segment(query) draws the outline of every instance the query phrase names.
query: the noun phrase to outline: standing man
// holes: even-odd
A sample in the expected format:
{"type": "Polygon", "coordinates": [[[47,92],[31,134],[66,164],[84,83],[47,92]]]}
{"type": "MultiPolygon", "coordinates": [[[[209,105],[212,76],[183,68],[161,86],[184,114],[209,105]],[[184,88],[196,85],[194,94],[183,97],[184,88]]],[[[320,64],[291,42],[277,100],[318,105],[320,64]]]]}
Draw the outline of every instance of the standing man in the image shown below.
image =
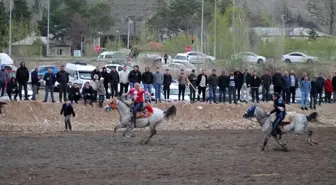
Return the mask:
{"type": "Polygon", "coordinates": [[[282,87],[283,91],[282,93],[283,101],[287,104],[291,103],[290,102],[290,87],[291,81],[289,76],[288,71],[285,71],[283,78],[283,89],[282,87]]]}
{"type": "Polygon", "coordinates": [[[75,113],[70,101],[71,100],[66,100],[64,104],[63,103],[62,108],[60,112],[61,115],[64,115],[65,119],[64,117],[65,127],[65,131],[68,131],[68,128],[71,132],[72,131],[71,120],[71,114],[74,118],[75,117],[75,113]]]}
{"type": "Polygon", "coordinates": [[[280,70],[277,69],[275,74],[272,77],[272,83],[274,87],[274,92],[278,93],[280,96],[282,92],[283,81],[283,77],[281,73],[280,74],[280,70]]]}
{"type": "Polygon", "coordinates": [[[296,76],[294,70],[291,70],[290,74],[289,78],[290,76],[290,96],[292,101],[290,102],[295,103],[296,90],[298,87],[298,81],[296,76]]]}
{"type": "Polygon", "coordinates": [[[162,85],[163,85],[163,75],[164,74],[160,73],[160,69],[161,68],[157,67],[156,72],[154,75],[154,80],[155,90],[155,94],[156,104],[159,101],[161,103],[162,85]]]}
{"type": "Polygon", "coordinates": [[[316,110],[317,98],[317,90],[316,81],[316,77],[313,77],[312,81],[311,82],[310,98],[310,109],[312,109],[316,110]]]}
{"type": "Polygon", "coordinates": [[[234,103],[237,104],[236,94],[235,81],[236,83],[235,77],[236,79],[236,75],[234,75],[234,71],[232,71],[229,76],[228,79],[229,86],[228,90],[229,96],[229,101],[230,105],[232,102],[232,98],[233,96],[234,103]]]}
{"type": "Polygon", "coordinates": [[[120,81],[119,74],[116,70],[115,66],[114,68],[113,66],[110,73],[110,77],[109,80],[110,78],[111,90],[111,94],[112,98],[115,97],[119,96],[118,95],[118,85],[120,81]]]}
{"type": "MultiPolygon", "coordinates": [[[[147,68],[146,66],[144,74],[143,72],[141,76],[142,77],[142,81],[144,88],[144,90],[151,94],[152,92],[152,87],[154,83],[154,76],[152,72],[151,73],[148,66],[147,68]]],[[[150,97],[145,97],[145,101],[150,100],[150,97]]]]}
{"type": "Polygon", "coordinates": [[[181,95],[182,97],[182,101],[184,101],[184,97],[186,88],[187,81],[187,77],[184,72],[184,69],[181,69],[181,72],[179,76],[178,77],[178,98],[179,102],[181,99],[181,95]]]}
{"type": "Polygon", "coordinates": [[[99,66],[96,66],[96,70],[95,68],[91,73],[91,80],[95,81],[96,79],[95,80],[94,75],[98,75],[98,80],[99,80],[101,76],[101,72],[99,70],[99,66]]]}
{"type": "Polygon", "coordinates": [[[333,103],[336,103],[336,73],[335,71],[335,77],[334,75],[332,79],[333,93],[333,103]]]}
{"type": "MultiPolygon", "coordinates": [[[[101,75],[104,80],[103,81],[105,91],[106,99],[109,99],[110,97],[109,93],[108,92],[109,86],[110,80],[111,82],[110,75],[107,71],[106,67],[104,67],[103,66],[101,75]]],[[[111,86],[111,90],[112,92],[112,88],[111,86]]]]}
{"type": "Polygon", "coordinates": [[[28,96],[27,85],[29,78],[29,72],[24,62],[21,62],[20,65],[20,69],[19,67],[16,73],[16,80],[18,81],[19,85],[19,97],[21,101],[22,99],[22,87],[24,88],[25,98],[24,100],[28,100],[28,96]]]}
{"type": "Polygon", "coordinates": [[[236,80],[235,83],[235,88],[237,89],[235,89],[237,93],[237,98],[238,102],[241,102],[241,96],[240,92],[243,84],[243,75],[239,69],[238,67],[234,73],[235,77],[236,75],[235,80],[236,80]]]}
{"type": "Polygon", "coordinates": [[[265,102],[269,101],[269,94],[270,86],[272,81],[272,77],[270,75],[268,69],[262,77],[261,77],[262,93],[262,101],[267,101],[265,102]]]}
{"type": "Polygon", "coordinates": [[[317,95],[319,99],[319,106],[321,106],[322,100],[323,88],[324,90],[325,84],[325,79],[323,77],[321,72],[320,72],[318,77],[316,78],[316,82],[315,82],[317,90],[317,95]]]}
{"type": "Polygon", "coordinates": [[[128,78],[128,79],[130,83],[130,87],[133,88],[134,88],[134,84],[137,83],[139,83],[140,85],[142,78],[142,76],[140,70],[139,72],[139,67],[136,65],[134,66],[132,71],[130,71],[128,78]]]}
{"type": "Polygon", "coordinates": [[[257,101],[255,102],[259,103],[259,88],[261,84],[261,79],[257,74],[255,70],[253,73],[253,75],[251,81],[251,86],[252,100],[253,102],[257,101]]]}
{"type": "Polygon", "coordinates": [[[164,55],[164,60],[165,66],[167,64],[168,56],[168,54],[166,52],[164,55]]]}
{"type": "Polygon", "coordinates": [[[69,81],[69,73],[65,71],[64,66],[65,65],[62,65],[60,71],[58,71],[56,75],[56,79],[59,84],[59,100],[62,104],[62,93],[63,95],[64,102],[66,102],[67,98],[66,94],[67,92],[67,88],[69,81]]]}
{"type": "Polygon", "coordinates": [[[120,80],[120,97],[123,94],[128,92],[129,82],[128,78],[129,76],[129,71],[127,71],[127,66],[125,65],[124,64],[123,68],[122,72],[121,70],[119,74],[120,80]]]}
{"type": "Polygon", "coordinates": [[[34,71],[31,74],[31,81],[33,93],[32,96],[32,100],[36,100],[36,96],[38,87],[38,84],[40,79],[38,75],[38,68],[36,67],[34,71]]]}
{"type": "Polygon", "coordinates": [[[200,94],[202,94],[202,101],[205,102],[205,94],[207,82],[207,74],[206,76],[204,69],[203,71],[202,69],[201,74],[200,73],[197,77],[198,94],[198,101],[200,101],[200,94]]]}
{"type": "MultiPolygon", "coordinates": [[[[246,68],[245,71],[243,74],[243,84],[241,90],[241,97],[242,95],[241,101],[247,103],[250,91],[251,81],[251,75],[246,68]]],[[[240,98],[239,96],[238,98],[240,98]]]]}
{"type": "Polygon", "coordinates": [[[213,68],[212,73],[208,78],[209,90],[209,103],[212,104],[212,101],[217,104],[216,96],[216,92],[218,84],[218,78],[216,74],[216,70],[214,69],[213,68]]]}
{"type": "Polygon", "coordinates": [[[189,83],[190,95],[190,101],[191,103],[195,103],[196,90],[197,84],[197,76],[195,74],[195,70],[192,70],[191,74],[188,76],[188,80],[190,84],[189,83]]]}
{"type": "Polygon", "coordinates": [[[228,88],[228,76],[226,76],[225,71],[222,71],[222,75],[220,77],[219,75],[218,81],[218,85],[220,93],[219,94],[219,102],[220,102],[225,104],[226,98],[226,88],[228,88]]]}
{"type": "Polygon", "coordinates": [[[172,77],[169,72],[169,69],[166,69],[166,71],[163,77],[164,78],[163,82],[163,86],[164,96],[165,100],[169,100],[170,90],[170,86],[172,82],[172,77]]]}
{"type": "MultiPolygon", "coordinates": [[[[1,93],[1,97],[4,96],[5,89],[7,80],[9,79],[9,75],[7,71],[5,70],[5,66],[3,65],[1,66],[0,75],[0,83],[1,93]]],[[[9,94],[8,96],[10,96],[9,94]]]]}
{"type": "Polygon", "coordinates": [[[50,91],[52,102],[55,103],[54,96],[54,85],[56,81],[56,78],[54,74],[53,74],[51,69],[48,69],[48,73],[46,73],[43,79],[44,79],[46,85],[45,86],[45,97],[43,102],[47,102],[48,100],[48,94],[50,91]]]}

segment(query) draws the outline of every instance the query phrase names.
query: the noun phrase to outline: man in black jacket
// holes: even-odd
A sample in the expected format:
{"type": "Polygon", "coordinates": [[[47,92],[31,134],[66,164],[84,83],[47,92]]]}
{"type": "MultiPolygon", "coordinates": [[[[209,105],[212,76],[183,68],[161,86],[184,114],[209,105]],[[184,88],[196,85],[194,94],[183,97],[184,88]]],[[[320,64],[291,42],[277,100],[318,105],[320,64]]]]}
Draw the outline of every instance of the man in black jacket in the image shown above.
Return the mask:
{"type": "Polygon", "coordinates": [[[225,103],[226,99],[226,89],[227,89],[229,84],[228,77],[227,75],[226,77],[225,71],[222,71],[222,73],[218,78],[218,85],[220,93],[219,94],[219,102],[224,103],[225,103]]]}
{"type": "Polygon", "coordinates": [[[134,84],[137,83],[141,83],[142,77],[140,70],[139,72],[139,68],[136,64],[136,66],[134,66],[132,72],[131,70],[128,77],[130,84],[130,88],[134,88],[134,84]]]}
{"type": "Polygon", "coordinates": [[[335,75],[332,79],[333,93],[333,102],[336,103],[336,73],[335,71],[335,75]]]}
{"type": "Polygon", "coordinates": [[[252,77],[250,73],[249,73],[247,69],[246,69],[244,73],[242,75],[243,78],[242,79],[243,84],[241,90],[241,101],[247,103],[250,92],[251,81],[252,77]]]}
{"type": "Polygon", "coordinates": [[[66,104],[65,102],[62,106],[62,108],[60,112],[61,115],[64,115],[65,119],[64,117],[65,126],[65,130],[66,132],[69,128],[69,130],[72,131],[71,120],[71,114],[74,118],[75,117],[75,113],[70,101],[71,100],[66,100],[66,104]]]}
{"type": "Polygon", "coordinates": [[[251,87],[252,101],[255,102],[255,99],[258,104],[259,102],[259,88],[261,84],[261,80],[259,76],[257,75],[256,71],[254,71],[252,76],[251,83],[251,87]]]}
{"type": "Polygon", "coordinates": [[[56,79],[59,84],[59,100],[62,104],[62,94],[63,96],[64,102],[66,101],[67,97],[66,92],[67,94],[67,89],[69,81],[69,73],[65,71],[64,67],[62,64],[60,71],[58,71],[56,75],[56,79]]]}
{"type": "Polygon", "coordinates": [[[315,82],[317,90],[317,95],[319,99],[319,106],[321,106],[322,100],[322,96],[323,90],[325,86],[325,79],[323,77],[322,73],[319,73],[319,75],[316,79],[316,84],[315,82]]]}
{"type": "Polygon", "coordinates": [[[79,87],[77,83],[73,83],[75,84],[70,88],[69,98],[72,104],[74,100],[77,104],[81,96],[80,95],[80,91],[79,87]]]}
{"type": "Polygon", "coordinates": [[[264,75],[261,77],[262,93],[262,101],[267,101],[271,100],[269,98],[269,94],[270,86],[272,82],[272,78],[269,73],[269,71],[266,71],[264,75]]]}
{"type": "Polygon", "coordinates": [[[115,67],[112,67],[112,69],[110,73],[110,78],[111,90],[111,94],[112,98],[115,97],[119,96],[118,95],[118,85],[120,81],[119,74],[115,67]]]}
{"type": "Polygon", "coordinates": [[[191,103],[195,103],[196,90],[197,82],[197,76],[195,74],[195,70],[192,70],[192,72],[188,77],[189,82],[190,84],[189,83],[190,95],[190,101],[191,103]]]}
{"type": "Polygon", "coordinates": [[[206,75],[204,70],[202,70],[201,74],[198,75],[197,78],[198,95],[198,101],[200,101],[200,94],[202,94],[202,101],[205,102],[205,93],[207,85],[207,75],[206,75]]]}
{"type": "Polygon", "coordinates": [[[165,100],[169,100],[170,90],[170,86],[172,82],[172,77],[169,72],[169,69],[166,69],[166,71],[163,77],[163,88],[164,96],[165,100]]]}
{"type": "Polygon", "coordinates": [[[36,100],[36,96],[39,83],[39,79],[40,81],[38,74],[38,68],[34,68],[36,69],[31,73],[31,83],[33,92],[32,99],[32,100],[36,100]]]}
{"type": "Polygon", "coordinates": [[[101,71],[100,73],[99,68],[97,65],[96,69],[91,72],[91,80],[95,81],[96,79],[93,77],[96,75],[98,75],[98,81],[101,77],[101,71]]]}
{"type": "MultiPolygon", "coordinates": [[[[144,90],[150,93],[151,95],[152,91],[152,87],[154,82],[154,77],[153,73],[149,71],[149,67],[146,67],[145,70],[145,72],[141,74],[142,79],[143,87],[144,85],[144,90]]],[[[146,101],[151,97],[145,97],[146,101]]],[[[146,94],[145,96],[147,96],[146,94]]]]}
{"type": "Polygon", "coordinates": [[[241,93],[240,93],[243,83],[243,75],[239,69],[238,67],[234,73],[235,77],[235,89],[237,93],[237,99],[240,103],[241,99],[241,93]]]}
{"type": "Polygon", "coordinates": [[[104,82],[103,80],[105,90],[106,98],[109,99],[110,97],[109,93],[108,92],[108,88],[109,90],[108,84],[110,83],[111,79],[110,79],[111,77],[109,73],[107,71],[106,67],[104,67],[103,66],[101,75],[104,79],[104,82]]]}
{"type": "Polygon", "coordinates": [[[50,91],[52,102],[55,103],[54,98],[54,90],[53,92],[55,81],[56,83],[56,78],[51,69],[48,69],[48,73],[46,73],[43,79],[44,79],[45,83],[45,98],[43,102],[47,102],[48,98],[48,94],[50,91]]]}
{"type": "Polygon", "coordinates": [[[16,80],[18,81],[19,85],[19,97],[21,101],[22,99],[22,87],[24,87],[25,96],[25,100],[28,100],[28,94],[27,85],[29,78],[29,72],[27,68],[26,67],[24,62],[21,62],[20,65],[20,69],[19,67],[16,73],[16,80]]]}
{"type": "Polygon", "coordinates": [[[283,77],[281,73],[280,74],[280,70],[276,70],[276,72],[273,76],[272,78],[272,82],[274,87],[274,92],[276,92],[281,95],[283,88],[282,90],[283,84],[283,77]]]}

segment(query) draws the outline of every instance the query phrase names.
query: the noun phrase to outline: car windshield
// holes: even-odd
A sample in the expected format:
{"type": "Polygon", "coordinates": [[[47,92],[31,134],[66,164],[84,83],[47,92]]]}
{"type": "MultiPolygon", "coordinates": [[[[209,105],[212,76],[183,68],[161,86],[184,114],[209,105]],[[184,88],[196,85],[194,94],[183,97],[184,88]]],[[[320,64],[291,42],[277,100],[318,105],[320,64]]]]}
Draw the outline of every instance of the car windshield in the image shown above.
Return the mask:
{"type": "Polygon", "coordinates": [[[91,80],[91,72],[89,71],[80,71],[78,72],[79,74],[79,79],[90,80],[91,80]]]}
{"type": "Polygon", "coordinates": [[[113,58],[126,58],[126,55],[123,53],[114,53],[112,57],[113,58]]]}
{"type": "Polygon", "coordinates": [[[177,55],[175,58],[175,59],[180,60],[186,60],[186,57],[181,55],[177,55]]]}

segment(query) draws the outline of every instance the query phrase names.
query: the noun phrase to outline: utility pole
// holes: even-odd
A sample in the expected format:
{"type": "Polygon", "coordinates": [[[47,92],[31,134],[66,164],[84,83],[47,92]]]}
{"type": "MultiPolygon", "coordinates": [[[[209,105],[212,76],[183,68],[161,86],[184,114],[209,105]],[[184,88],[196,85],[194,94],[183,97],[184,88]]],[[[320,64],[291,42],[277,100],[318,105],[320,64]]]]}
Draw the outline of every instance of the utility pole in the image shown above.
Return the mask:
{"type": "Polygon", "coordinates": [[[128,31],[127,44],[127,49],[130,49],[130,31],[131,17],[128,17],[128,31]]]}
{"type": "Polygon", "coordinates": [[[203,36],[204,32],[204,27],[203,29],[204,25],[204,0],[202,0],[202,6],[201,11],[202,9],[201,14],[202,14],[201,17],[201,49],[200,50],[202,54],[203,52],[203,40],[204,34],[203,36]]]}
{"type": "Polygon", "coordinates": [[[232,3],[233,3],[232,8],[233,6],[232,11],[232,32],[233,38],[232,36],[233,42],[232,40],[233,50],[233,54],[235,57],[235,35],[236,37],[235,33],[236,35],[235,30],[235,0],[233,0],[232,3]]]}
{"type": "Polygon", "coordinates": [[[285,24],[287,20],[287,16],[284,14],[281,15],[282,21],[282,30],[283,34],[282,32],[283,41],[284,43],[285,39],[285,24]]]}
{"type": "Polygon", "coordinates": [[[12,25],[12,0],[10,0],[10,5],[9,10],[10,8],[9,24],[9,42],[8,51],[10,57],[12,54],[12,27],[11,29],[12,25]]]}
{"type": "Polygon", "coordinates": [[[46,49],[47,53],[46,53],[48,57],[50,53],[49,49],[50,50],[49,44],[49,40],[50,26],[50,0],[48,0],[47,15],[47,47],[46,49]]]}
{"type": "Polygon", "coordinates": [[[214,56],[216,59],[216,47],[217,41],[216,43],[217,31],[216,29],[217,25],[217,21],[216,17],[217,9],[217,0],[215,0],[215,4],[214,9],[215,7],[214,15],[215,13],[214,20],[214,56]]]}

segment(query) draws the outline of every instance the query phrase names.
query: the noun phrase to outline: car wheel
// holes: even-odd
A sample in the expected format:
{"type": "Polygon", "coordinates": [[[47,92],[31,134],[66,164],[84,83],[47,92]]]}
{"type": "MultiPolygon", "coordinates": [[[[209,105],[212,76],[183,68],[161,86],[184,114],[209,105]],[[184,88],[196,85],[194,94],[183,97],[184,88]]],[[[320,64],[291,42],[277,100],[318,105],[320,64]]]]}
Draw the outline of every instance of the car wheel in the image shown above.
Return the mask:
{"type": "Polygon", "coordinates": [[[310,59],[309,60],[308,58],[307,63],[311,63],[310,64],[314,62],[310,59]]]}
{"type": "Polygon", "coordinates": [[[261,59],[260,58],[257,62],[258,64],[263,63],[263,60],[261,59]]]}
{"type": "Polygon", "coordinates": [[[291,63],[291,62],[288,58],[287,60],[286,58],[285,63],[291,63]]]}

